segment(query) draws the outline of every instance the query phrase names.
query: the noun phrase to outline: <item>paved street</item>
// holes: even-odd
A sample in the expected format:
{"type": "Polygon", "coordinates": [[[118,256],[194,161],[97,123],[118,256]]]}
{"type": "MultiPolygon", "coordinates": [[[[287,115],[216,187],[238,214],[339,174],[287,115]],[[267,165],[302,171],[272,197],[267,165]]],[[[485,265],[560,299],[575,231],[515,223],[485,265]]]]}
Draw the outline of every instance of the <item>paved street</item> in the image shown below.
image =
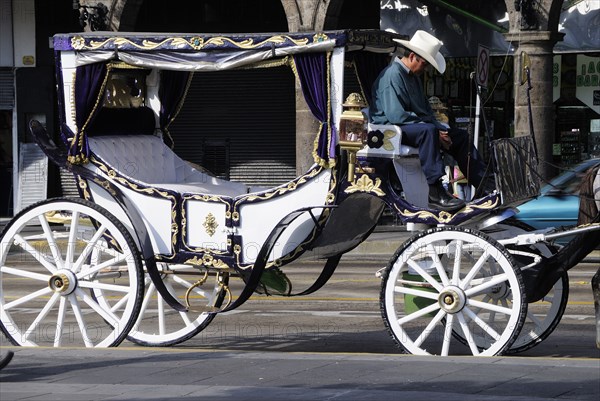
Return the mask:
{"type": "Polygon", "coordinates": [[[0,373],[1,401],[20,400],[233,400],[368,400],[409,400],[414,401],[440,399],[449,401],[550,400],[598,400],[600,363],[598,359],[497,357],[489,358],[455,357],[445,359],[384,354],[289,352],[216,351],[184,349],[149,349],[120,347],[116,349],[93,350],[71,349],[20,349],[10,366],[0,373]]]}

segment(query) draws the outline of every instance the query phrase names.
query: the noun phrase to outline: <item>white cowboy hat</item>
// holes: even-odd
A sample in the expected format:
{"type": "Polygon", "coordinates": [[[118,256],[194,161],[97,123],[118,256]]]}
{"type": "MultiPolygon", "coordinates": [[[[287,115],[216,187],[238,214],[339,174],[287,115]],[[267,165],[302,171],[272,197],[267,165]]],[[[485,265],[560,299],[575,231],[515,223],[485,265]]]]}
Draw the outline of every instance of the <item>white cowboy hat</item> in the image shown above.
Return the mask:
{"type": "Polygon", "coordinates": [[[409,41],[398,39],[393,40],[407,48],[426,60],[430,64],[438,71],[443,74],[446,68],[446,62],[439,50],[443,44],[440,40],[427,32],[422,30],[418,30],[409,41]]]}

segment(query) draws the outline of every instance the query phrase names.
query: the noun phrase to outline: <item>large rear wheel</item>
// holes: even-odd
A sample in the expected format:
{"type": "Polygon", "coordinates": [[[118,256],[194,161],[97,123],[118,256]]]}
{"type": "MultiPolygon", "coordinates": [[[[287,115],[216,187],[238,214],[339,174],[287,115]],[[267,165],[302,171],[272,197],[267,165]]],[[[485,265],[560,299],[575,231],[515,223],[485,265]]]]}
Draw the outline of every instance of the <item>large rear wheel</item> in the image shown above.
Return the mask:
{"type": "Polygon", "coordinates": [[[8,224],[1,236],[0,247],[0,328],[14,345],[59,347],[64,346],[104,347],[115,346],[123,341],[134,324],[140,309],[143,293],[143,273],[139,251],[127,229],[109,212],[95,204],[81,199],[59,199],[42,201],[23,210],[8,224]],[[121,309],[113,311],[108,309],[91,294],[100,290],[104,297],[123,304],[121,309]]]}

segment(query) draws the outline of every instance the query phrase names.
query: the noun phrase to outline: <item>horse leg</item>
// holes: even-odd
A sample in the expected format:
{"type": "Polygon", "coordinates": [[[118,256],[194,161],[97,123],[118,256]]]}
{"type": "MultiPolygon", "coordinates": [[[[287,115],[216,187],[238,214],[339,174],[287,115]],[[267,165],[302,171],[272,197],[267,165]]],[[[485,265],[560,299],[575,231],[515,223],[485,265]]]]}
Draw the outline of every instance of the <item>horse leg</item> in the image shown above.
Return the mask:
{"type": "MultiPolygon", "coordinates": [[[[596,342],[597,348],[600,348],[600,267],[592,279],[592,289],[594,297],[594,301],[596,320],[596,325],[597,331],[596,342]]],[[[593,190],[595,202],[596,202],[597,210],[600,210],[600,167],[597,171],[595,179],[593,185],[593,190]]]]}
{"type": "Polygon", "coordinates": [[[594,302],[596,322],[596,345],[600,350],[600,267],[593,277],[591,282],[592,284],[592,289],[594,298],[594,302]]]}

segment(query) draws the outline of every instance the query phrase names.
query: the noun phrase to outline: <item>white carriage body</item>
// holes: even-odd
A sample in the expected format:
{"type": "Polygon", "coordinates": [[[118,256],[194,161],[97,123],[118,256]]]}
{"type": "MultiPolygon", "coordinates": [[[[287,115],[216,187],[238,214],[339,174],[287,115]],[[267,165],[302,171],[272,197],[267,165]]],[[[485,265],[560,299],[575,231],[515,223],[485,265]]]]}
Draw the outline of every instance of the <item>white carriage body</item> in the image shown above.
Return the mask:
{"type": "MultiPolygon", "coordinates": [[[[180,230],[185,249],[194,252],[210,252],[214,254],[231,254],[232,235],[241,236],[242,248],[237,262],[248,265],[253,263],[259,250],[276,224],[290,211],[309,206],[319,207],[331,204],[332,170],[315,165],[307,172],[293,181],[274,188],[258,188],[216,178],[197,170],[179,157],[163,142],[158,128],[155,136],[149,135],[126,136],[117,134],[89,137],[89,149],[96,157],[96,163],[87,163],[87,168],[116,185],[132,202],[143,221],[150,238],[154,254],[169,258],[177,252],[175,237],[180,230]],[[177,192],[184,201],[179,205],[167,191],[177,192]],[[236,213],[236,226],[227,223],[232,213],[236,213]],[[181,221],[176,221],[176,216],[183,216],[181,221]]],[[[65,124],[75,133],[78,129],[75,119],[74,81],[76,68],[81,65],[110,59],[115,56],[107,52],[65,50],[60,52],[61,75],[63,86],[65,124]]],[[[337,134],[342,105],[345,54],[346,46],[336,46],[333,39],[323,43],[315,43],[310,46],[331,51],[330,71],[329,76],[333,131],[337,134]]],[[[312,214],[299,217],[282,235],[270,254],[269,262],[293,253],[306,240],[314,230],[314,217],[318,219],[324,209],[316,208],[312,214]]],[[[125,224],[133,234],[136,230],[126,210],[121,209],[108,189],[96,182],[78,182],[83,195],[109,210],[125,224]]],[[[160,83],[160,67],[142,63],[150,72],[146,81],[146,106],[154,111],[157,127],[161,105],[158,94],[160,83]]],[[[290,52],[307,51],[301,46],[296,46],[290,52]]],[[[229,68],[226,61],[218,67],[206,70],[229,68]]],[[[200,62],[190,69],[204,70],[200,62]]],[[[118,57],[125,60],[127,52],[123,50],[118,57]]]]}

